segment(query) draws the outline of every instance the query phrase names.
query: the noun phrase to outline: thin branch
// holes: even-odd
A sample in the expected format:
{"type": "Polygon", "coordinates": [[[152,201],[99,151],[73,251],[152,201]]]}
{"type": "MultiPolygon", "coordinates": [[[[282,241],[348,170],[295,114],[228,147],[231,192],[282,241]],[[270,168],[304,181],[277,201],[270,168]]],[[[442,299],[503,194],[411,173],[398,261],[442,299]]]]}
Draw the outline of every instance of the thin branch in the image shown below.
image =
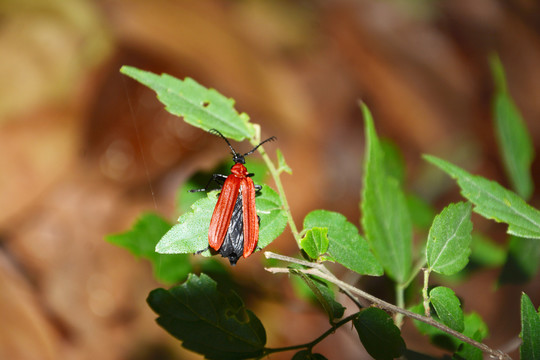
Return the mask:
{"type": "MultiPolygon", "coordinates": [[[[355,294],[368,300],[377,306],[393,313],[400,313],[406,316],[430,325],[455,337],[460,340],[480,349],[484,352],[497,359],[503,360],[511,360],[510,356],[499,350],[492,349],[486,345],[470,338],[428,317],[420,315],[396,306],[374,296],[344,282],[334,277],[328,275],[315,268],[310,268],[308,269],[296,269],[306,274],[307,274],[319,277],[333,283],[342,289],[346,289],[355,294]]],[[[272,273],[289,273],[289,269],[285,268],[266,268],[266,270],[272,273]]]]}

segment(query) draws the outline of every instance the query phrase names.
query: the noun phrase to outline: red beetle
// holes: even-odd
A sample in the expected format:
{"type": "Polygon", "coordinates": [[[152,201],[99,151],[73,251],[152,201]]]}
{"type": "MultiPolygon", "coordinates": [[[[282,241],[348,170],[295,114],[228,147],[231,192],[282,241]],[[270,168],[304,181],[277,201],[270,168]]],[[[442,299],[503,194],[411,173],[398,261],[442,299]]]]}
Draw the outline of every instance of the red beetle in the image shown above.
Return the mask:
{"type": "MultiPolygon", "coordinates": [[[[245,157],[251,154],[260,146],[266,142],[276,140],[276,137],[271,137],[265,140],[248,152],[242,155],[236,152],[227,139],[217,129],[211,129],[210,132],[220,136],[226,141],[232,153],[234,164],[231,169],[231,175],[214,174],[204,189],[189,190],[190,192],[207,191],[209,186],[212,181],[222,185],[220,194],[212,216],[209,228],[209,247],[216,251],[224,257],[228,258],[231,265],[235,265],[241,256],[247,258],[256,249],[259,235],[259,218],[256,213],[255,200],[255,191],[260,191],[262,187],[254,184],[251,178],[254,174],[248,172],[245,166],[245,157]]],[[[206,248],[196,253],[201,253],[209,248],[206,248]]]]}

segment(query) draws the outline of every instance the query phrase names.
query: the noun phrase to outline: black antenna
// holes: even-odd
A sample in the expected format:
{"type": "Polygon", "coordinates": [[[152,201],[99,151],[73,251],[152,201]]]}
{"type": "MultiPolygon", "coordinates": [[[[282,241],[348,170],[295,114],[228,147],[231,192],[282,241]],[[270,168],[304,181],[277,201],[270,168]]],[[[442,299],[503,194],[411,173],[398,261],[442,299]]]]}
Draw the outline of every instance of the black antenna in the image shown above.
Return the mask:
{"type": "Polygon", "coordinates": [[[222,133],[215,129],[210,129],[209,132],[220,136],[228,145],[232,152],[233,156],[237,156],[238,154],[234,149],[228,140],[222,133]]]}
{"type": "Polygon", "coordinates": [[[225,140],[231,150],[231,152],[233,156],[233,160],[236,164],[237,163],[245,164],[245,160],[244,157],[249,155],[251,154],[258,148],[265,143],[271,141],[277,140],[278,139],[274,136],[273,136],[265,140],[260,143],[250,151],[244,154],[243,155],[236,152],[226,137],[217,130],[215,129],[210,129],[209,132],[218,135],[225,140]]]}

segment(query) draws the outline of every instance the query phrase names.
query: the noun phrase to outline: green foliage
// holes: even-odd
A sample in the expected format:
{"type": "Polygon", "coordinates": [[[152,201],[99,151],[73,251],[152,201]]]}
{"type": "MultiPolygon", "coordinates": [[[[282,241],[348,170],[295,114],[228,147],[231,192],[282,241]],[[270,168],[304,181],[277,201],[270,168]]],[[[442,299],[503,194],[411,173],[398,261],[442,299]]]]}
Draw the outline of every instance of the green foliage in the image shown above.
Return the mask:
{"type": "Polygon", "coordinates": [[[360,236],[357,228],[342,215],[338,213],[324,210],[315,210],[307,215],[304,220],[304,230],[308,230],[316,227],[328,229],[327,236],[329,242],[327,252],[329,256],[324,259],[335,261],[352,270],[358,273],[377,276],[382,274],[382,268],[370,251],[366,240],[360,236]]]}
{"type": "Polygon", "coordinates": [[[506,251],[500,246],[494,243],[489,239],[477,233],[473,232],[472,236],[471,249],[471,254],[470,258],[472,262],[484,267],[495,267],[503,265],[505,261],[506,255],[506,251]]]}
{"type": "Polygon", "coordinates": [[[383,151],[376,133],[371,114],[366,106],[362,105],[364,115],[366,132],[366,147],[364,181],[361,206],[362,214],[362,223],[365,235],[370,247],[390,278],[400,284],[404,283],[410,275],[412,264],[412,225],[405,198],[398,181],[388,174],[383,151]]]}
{"type": "MultiPolygon", "coordinates": [[[[178,224],[174,225],[162,238],[156,246],[156,252],[164,254],[173,254],[184,253],[193,254],[208,247],[208,235],[210,220],[217,201],[217,191],[213,191],[208,193],[206,198],[199,200],[192,205],[192,211],[181,215],[178,220],[178,224]]],[[[286,223],[286,217],[282,208],[279,197],[276,192],[266,185],[263,185],[260,195],[256,197],[256,203],[257,213],[260,217],[259,240],[258,247],[263,248],[276,238],[284,230],[286,223]]],[[[202,253],[208,255],[209,251],[202,253]]]]}
{"type": "Polygon", "coordinates": [[[506,189],[494,181],[490,181],[480,176],[475,176],[456,166],[450,163],[432,156],[424,155],[425,159],[438,167],[457,180],[459,187],[460,185],[462,195],[475,205],[474,211],[479,214],[489,219],[508,224],[508,233],[520,237],[540,239],[540,211],[530,206],[518,195],[506,189]]]}
{"type": "Polygon", "coordinates": [[[423,199],[416,195],[412,194],[406,194],[406,200],[408,209],[411,216],[411,220],[414,226],[420,229],[428,229],[432,223],[435,216],[435,211],[432,206],[423,199]]]}
{"type": "Polygon", "coordinates": [[[406,347],[401,335],[399,328],[394,324],[391,317],[384,311],[378,308],[370,307],[360,312],[358,316],[353,322],[362,343],[367,352],[376,360],[390,360],[401,356],[406,347]]]}
{"type": "Polygon", "coordinates": [[[154,270],[155,277],[164,283],[171,284],[183,280],[192,269],[188,256],[184,255],[165,256],[155,252],[155,246],[161,238],[171,227],[170,223],[158,215],[152,213],[148,213],[142,215],[136,222],[131,229],[123,233],[107,235],[106,240],[118,246],[125,248],[138,257],[145,258],[151,262],[154,270]]]}
{"type": "Polygon", "coordinates": [[[327,314],[329,318],[330,323],[332,323],[343,316],[345,309],[339,302],[335,301],[334,293],[329,287],[327,283],[307,275],[301,272],[292,270],[292,273],[299,276],[302,279],[312,292],[313,294],[327,314]]]}
{"type": "Polygon", "coordinates": [[[504,69],[498,57],[494,56],[491,59],[491,66],[496,88],[496,92],[493,101],[493,112],[497,139],[505,169],[511,181],[513,189],[524,199],[528,199],[533,191],[533,183],[530,169],[534,156],[534,150],[530,136],[520,113],[513,101],[508,91],[505,78],[504,69]]]}
{"type": "Polygon", "coordinates": [[[468,257],[471,251],[469,246],[471,239],[472,223],[470,219],[471,215],[471,204],[461,202],[454,204],[450,204],[434,219],[433,224],[430,230],[426,250],[426,256],[429,269],[442,274],[451,275],[456,273],[463,269],[468,262],[468,257]]]}
{"type": "Polygon", "coordinates": [[[256,357],[262,355],[266,340],[265,329],[259,320],[250,310],[246,309],[240,297],[235,292],[224,294],[218,291],[215,282],[203,273],[198,277],[191,274],[186,282],[169,290],[157,289],[151,292],[147,300],[151,308],[158,314],[157,323],[172,335],[181,340],[184,347],[203,355],[208,359],[226,360],[245,359],[256,357]]]}
{"type": "Polygon", "coordinates": [[[205,88],[189,77],[182,81],[167,74],[159,75],[128,66],[123,66],[119,71],[147,86],[156,92],[158,98],[166,107],[167,111],[182,118],[189,124],[204,130],[217,129],[226,137],[240,141],[254,136],[255,132],[253,125],[249,123],[249,116],[244,113],[239,114],[234,107],[234,100],[225,97],[215,90],[205,88]]]}
{"type": "Polygon", "coordinates": [[[534,360],[540,360],[540,314],[535,309],[529,297],[524,292],[521,298],[521,323],[522,329],[520,335],[522,342],[520,349],[520,355],[521,359],[534,360]]]}
{"type": "Polygon", "coordinates": [[[328,228],[314,227],[306,231],[305,235],[300,244],[302,248],[311,259],[318,259],[327,252],[329,244],[328,235],[328,228]]]}
{"type": "Polygon", "coordinates": [[[292,169],[288,166],[282,153],[279,148],[276,151],[276,155],[278,162],[278,173],[285,172],[291,175],[292,173],[292,169]]]}
{"type": "Polygon", "coordinates": [[[537,272],[540,264],[540,242],[536,239],[520,238],[512,236],[511,235],[508,250],[507,256],[498,281],[502,284],[512,283],[515,284],[520,284],[525,283],[531,280],[537,272]]]}
{"type": "Polygon", "coordinates": [[[452,290],[446,287],[439,286],[432,289],[429,294],[431,303],[436,311],[439,318],[444,324],[453,329],[460,332],[464,331],[464,316],[461,307],[460,301],[452,290]]]}

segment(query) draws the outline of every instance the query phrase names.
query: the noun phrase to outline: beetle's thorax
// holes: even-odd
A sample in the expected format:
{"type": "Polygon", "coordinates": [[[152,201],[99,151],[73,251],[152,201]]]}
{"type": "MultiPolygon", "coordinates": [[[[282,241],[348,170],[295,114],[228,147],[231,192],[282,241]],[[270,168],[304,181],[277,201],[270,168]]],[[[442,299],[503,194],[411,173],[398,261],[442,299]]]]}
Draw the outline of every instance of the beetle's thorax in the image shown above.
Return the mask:
{"type": "Polygon", "coordinates": [[[245,178],[246,176],[247,178],[248,172],[246,168],[243,164],[237,163],[233,165],[231,169],[231,173],[235,176],[241,178],[245,178]]]}

